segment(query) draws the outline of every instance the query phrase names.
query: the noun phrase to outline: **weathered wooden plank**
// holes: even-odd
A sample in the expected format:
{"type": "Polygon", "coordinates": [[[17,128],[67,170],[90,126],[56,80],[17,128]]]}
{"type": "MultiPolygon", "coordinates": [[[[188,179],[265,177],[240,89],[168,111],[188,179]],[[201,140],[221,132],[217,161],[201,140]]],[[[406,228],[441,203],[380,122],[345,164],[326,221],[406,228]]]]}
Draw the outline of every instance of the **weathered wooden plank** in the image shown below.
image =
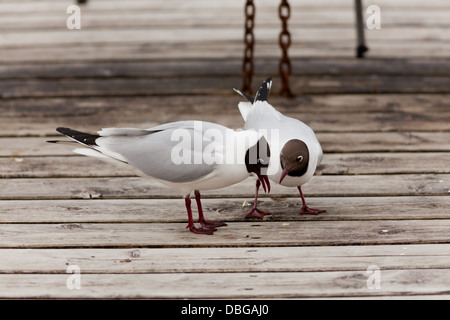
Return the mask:
{"type": "Polygon", "coordinates": [[[110,247],[114,248],[145,247],[222,247],[235,246],[239,247],[258,246],[304,246],[327,245],[363,245],[386,244],[419,244],[450,243],[450,220],[380,220],[358,221],[307,221],[273,222],[230,222],[227,227],[220,228],[213,236],[196,235],[186,229],[187,221],[183,223],[131,223],[31,224],[0,224],[0,248],[49,248],[110,247]]]}
{"type": "MultiPolygon", "coordinates": [[[[373,152],[450,152],[450,132],[360,132],[358,133],[316,133],[325,153],[373,152]]],[[[0,138],[0,157],[14,157],[19,158],[33,156],[73,156],[74,154],[69,146],[58,144],[50,144],[45,141],[58,138],[26,137],[0,138]]]]}
{"type": "MultiPolygon", "coordinates": [[[[164,115],[172,113],[181,114],[187,113],[193,116],[197,117],[203,114],[224,115],[235,114],[239,117],[237,110],[237,105],[241,98],[232,91],[230,86],[228,95],[216,96],[181,95],[167,96],[110,97],[106,99],[102,97],[70,97],[31,99],[0,100],[2,111],[0,117],[16,117],[20,118],[35,117],[34,121],[48,122],[47,116],[56,118],[67,117],[84,116],[88,118],[97,117],[131,117],[138,113],[146,117],[150,117],[158,121],[163,121],[164,115]]],[[[354,115],[358,113],[389,113],[406,117],[426,113],[444,113],[449,110],[448,94],[391,94],[387,95],[373,94],[344,94],[300,95],[292,99],[287,99],[276,95],[275,90],[270,100],[279,112],[295,114],[301,119],[303,114],[320,114],[324,116],[335,113],[340,114],[344,113],[354,115]]],[[[261,76],[261,81],[265,78],[261,76]]]]}
{"type": "Polygon", "coordinates": [[[383,272],[383,284],[379,290],[368,289],[367,284],[368,275],[366,271],[330,272],[316,273],[312,272],[252,273],[238,273],[208,274],[198,273],[176,274],[141,274],[137,275],[123,274],[98,275],[94,274],[81,275],[81,290],[69,290],[66,285],[69,275],[0,275],[0,280],[3,284],[0,294],[1,298],[141,298],[152,299],[175,298],[179,299],[214,298],[219,299],[252,298],[297,298],[320,297],[360,297],[401,296],[406,298],[417,295],[442,295],[448,291],[449,269],[431,269],[427,270],[387,270],[383,272]],[[416,285],[416,281],[420,281],[420,286],[416,285]]]}
{"type": "Polygon", "coordinates": [[[174,79],[104,79],[100,81],[96,79],[72,79],[50,80],[6,80],[0,81],[1,97],[6,98],[35,97],[81,96],[108,96],[127,95],[131,96],[138,95],[169,94],[220,94],[230,90],[234,84],[239,83],[239,78],[225,78],[221,79],[222,84],[218,83],[219,78],[206,79],[202,78],[174,79]]]}
{"type": "Polygon", "coordinates": [[[66,274],[67,265],[78,265],[82,274],[116,274],[121,273],[128,274],[155,273],[218,273],[231,272],[235,273],[246,272],[307,272],[352,271],[363,271],[372,265],[378,266],[383,274],[385,270],[432,269],[447,269],[450,259],[450,249],[448,244],[435,244],[431,245],[389,245],[367,246],[340,246],[286,247],[282,248],[272,247],[220,248],[167,248],[87,249],[0,249],[2,260],[0,267],[0,273],[17,274],[31,273],[36,274],[66,274]]]}
{"type": "Polygon", "coordinates": [[[336,152],[403,152],[408,151],[415,152],[438,151],[447,151],[450,146],[450,133],[444,132],[425,133],[421,132],[376,132],[368,133],[361,132],[357,133],[316,133],[319,140],[325,153],[336,152]]]}
{"type": "Polygon", "coordinates": [[[0,278],[2,285],[0,293],[1,298],[141,298],[152,299],[175,298],[180,299],[213,298],[220,299],[253,298],[281,298],[346,297],[362,297],[401,296],[406,298],[417,295],[445,295],[448,291],[450,275],[450,269],[430,269],[428,270],[388,270],[382,271],[382,284],[379,290],[369,289],[367,285],[368,275],[365,270],[341,272],[302,272],[234,273],[212,274],[196,273],[164,274],[141,274],[137,275],[123,274],[91,274],[81,275],[81,288],[77,290],[69,290],[66,284],[70,275],[38,275],[24,274],[20,275],[2,274],[0,278]]]}
{"type": "Polygon", "coordinates": [[[60,156],[75,155],[67,145],[55,144],[52,145],[46,142],[48,138],[25,137],[15,138],[0,138],[0,157],[18,157],[39,156],[43,156],[58,155],[60,156]]]}
{"type": "MultiPolygon", "coordinates": [[[[190,76],[217,76],[232,75],[239,76],[242,63],[241,59],[204,59],[202,60],[191,60],[149,61],[105,62],[101,63],[79,62],[68,64],[55,63],[51,64],[11,64],[0,66],[0,79],[28,79],[93,78],[152,78],[190,76]]],[[[415,59],[386,59],[368,58],[360,61],[350,57],[346,59],[313,59],[292,59],[292,66],[294,75],[371,75],[375,74],[380,75],[409,76],[414,75],[443,76],[450,75],[450,63],[445,60],[415,59]]],[[[273,73],[278,66],[278,62],[273,59],[262,61],[257,59],[254,66],[257,75],[265,75],[273,73]]]]}
{"type": "MultiPolygon", "coordinates": [[[[365,153],[325,154],[319,170],[322,175],[350,175],[373,174],[420,174],[433,173],[450,174],[450,153],[428,153],[407,152],[403,153],[365,153]]],[[[135,172],[126,168],[120,168],[97,159],[88,157],[60,157],[53,156],[49,157],[22,157],[0,158],[0,178],[25,178],[66,177],[115,177],[136,176],[135,172]]]]}
{"type": "MultiPolygon", "coordinates": [[[[178,43],[161,45],[150,43],[123,43],[78,44],[69,50],[64,46],[26,47],[3,48],[0,57],[0,62],[5,63],[56,62],[91,61],[114,61],[160,59],[197,59],[201,57],[210,58],[242,58],[242,40],[233,42],[219,43],[178,43]],[[208,53],[206,57],[204,52],[208,53]]],[[[386,42],[371,40],[370,55],[375,57],[396,58],[412,57],[429,58],[449,58],[450,45],[446,42],[431,39],[422,41],[412,40],[405,42],[386,42]]],[[[354,56],[354,41],[344,41],[332,43],[319,39],[312,41],[294,41],[289,50],[290,58],[296,58],[339,57],[346,58],[354,56]]],[[[272,40],[269,44],[258,40],[255,45],[255,50],[258,54],[258,59],[263,58],[279,59],[279,47],[272,40]]],[[[272,74],[278,71],[273,69],[272,74]]]]}
{"type": "MultiPolygon", "coordinates": [[[[155,181],[148,179],[132,177],[128,178],[66,178],[0,179],[0,199],[4,200],[23,199],[74,199],[97,198],[101,197],[106,199],[123,198],[176,198],[181,200],[182,194],[178,191],[169,188],[155,181]]],[[[403,174],[401,175],[368,175],[346,176],[316,176],[303,186],[303,190],[306,196],[332,197],[337,196],[341,197],[356,196],[404,196],[449,195],[450,174],[403,174]]],[[[204,191],[204,197],[248,197],[253,197],[255,178],[249,178],[240,183],[229,187],[216,190],[204,191]]],[[[269,196],[261,193],[260,197],[288,197],[297,196],[298,191],[294,188],[288,188],[271,183],[272,188],[269,196]]]]}
{"type": "Polygon", "coordinates": [[[0,178],[4,178],[49,177],[117,177],[136,176],[131,167],[130,170],[117,167],[94,158],[78,157],[45,157],[41,158],[33,157],[29,157],[21,158],[15,157],[13,158],[0,158],[0,178]]]}
{"type": "MultiPolygon", "coordinates": [[[[165,78],[159,79],[119,79],[115,78],[98,80],[94,79],[26,80],[0,80],[1,97],[6,99],[19,98],[64,97],[81,96],[119,96],[191,94],[206,95],[217,94],[215,95],[229,94],[231,88],[241,81],[239,77],[207,77],[197,78],[190,77],[182,79],[169,79],[165,78]]],[[[318,77],[295,76],[290,79],[293,92],[297,94],[340,93],[450,93],[448,77],[438,76],[434,77],[422,76],[391,76],[375,75],[370,77],[360,76],[348,76],[318,77]]],[[[280,87],[279,81],[275,81],[273,90],[277,91],[280,87]]]]}
{"type": "Polygon", "coordinates": [[[322,163],[324,168],[319,170],[324,174],[397,174],[420,173],[450,173],[450,153],[428,153],[406,152],[404,153],[366,153],[356,154],[352,153],[348,154],[325,154],[322,163]]]}
{"type": "MultiPolygon", "coordinates": [[[[186,210],[183,200],[165,199],[105,199],[93,201],[81,199],[77,200],[14,200],[0,201],[0,223],[143,223],[186,222],[186,210]]],[[[270,216],[265,216],[264,221],[303,221],[384,220],[408,220],[450,219],[450,196],[395,197],[333,197],[307,198],[308,206],[327,210],[326,214],[314,215],[299,215],[301,207],[301,201],[299,197],[276,199],[264,198],[260,199],[259,204],[260,209],[271,212],[270,216]]],[[[250,210],[254,200],[250,196],[246,198],[230,198],[210,199],[206,198],[202,200],[203,210],[208,220],[236,222],[246,221],[244,217],[250,210]]],[[[194,205],[194,213],[196,216],[196,209],[194,205]]]]}

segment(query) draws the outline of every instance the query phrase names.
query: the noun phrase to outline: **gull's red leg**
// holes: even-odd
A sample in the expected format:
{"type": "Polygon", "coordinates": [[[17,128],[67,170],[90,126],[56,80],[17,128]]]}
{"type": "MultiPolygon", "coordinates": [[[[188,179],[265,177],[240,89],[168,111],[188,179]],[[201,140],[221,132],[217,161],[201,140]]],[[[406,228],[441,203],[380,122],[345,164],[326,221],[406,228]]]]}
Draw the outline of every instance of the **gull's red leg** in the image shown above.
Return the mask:
{"type": "Polygon", "coordinates": [[[261,185],[261,183],[259,179],[256,181],[256,185],[255,198],[254,205],[251,211],[247,214],[245,218],[257,218],[261,219],[266,215],[270,215],[270,213],[268,212],[262,211],[258,209],[257,210],[257,205],[259,188],[261,185]]]}
{"type": "Polygon", "coordinates": [[[312,214],[317,215],[317,214],[326,212],[326,210],[324,210],[309,208],[306,204],[306,202],[301,189],[301,186],[299,186],[297,187],[300,193],[302,201],[302,208],[300,212],[300,214],[312,214]]]}
{"type": "Polygon", "coordinates": [[[214,231],[210,229],[196,228],[194,224],[192,215],[191,204],[190,194],[187,194],[185,197],[185,203],[188,215],[188,224],[186,228],[189,228],[190,231],[197,234],[205,234],[212,235],[214,231]]]}
{"type": "Polygon", "coordinates": [[[216,227],[228,226],[227,225],[227,224],[223,222],[209,222],[205,220],[201,203],[201,196],[199,191],[195,190],[194,194],[195,194],[196,203],[197,203],[199,217],[198,221],[204,228],[208,228],[214,230],[212,231],[216,231],[216,227]]]}

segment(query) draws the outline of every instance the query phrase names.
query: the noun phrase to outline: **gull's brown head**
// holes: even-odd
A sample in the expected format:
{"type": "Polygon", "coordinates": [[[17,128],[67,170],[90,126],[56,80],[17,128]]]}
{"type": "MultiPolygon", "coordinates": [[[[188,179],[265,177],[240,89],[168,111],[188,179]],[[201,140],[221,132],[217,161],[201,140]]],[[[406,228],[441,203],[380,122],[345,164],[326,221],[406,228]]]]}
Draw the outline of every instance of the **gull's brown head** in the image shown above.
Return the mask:
{"type": "Polygon", "coordinates": [[[307,172],[309,161],[309,151],[307,145],[303,141],[296,139],[292,139],[287,142],[283,147],[280,153],[280,160],[281,166],[283,170],[280,179],[280,184],[286,176],[298,177],[303,175],[307,172]]]}

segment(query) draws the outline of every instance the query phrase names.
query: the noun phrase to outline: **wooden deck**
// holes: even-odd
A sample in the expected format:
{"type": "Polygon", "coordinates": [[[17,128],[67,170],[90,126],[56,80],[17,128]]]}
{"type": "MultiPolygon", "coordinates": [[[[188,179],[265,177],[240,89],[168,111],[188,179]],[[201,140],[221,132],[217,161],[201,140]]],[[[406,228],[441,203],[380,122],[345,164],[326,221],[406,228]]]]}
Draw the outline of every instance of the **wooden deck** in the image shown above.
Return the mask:
{"type": "MultiPolygon", "coordinates": [[[[238,129],[243,123],[236,106],[240,99],[231,89],[242,85],[241,71],[244,1],[150,1],[92,0],[82,8],[82,30],[66,30],[66,8],[72,2],[59,0],[25,1],[1,0],[0,5],[0,258],[0,298],[313,298],[450,298],[450,61],[449,2],[445,0],[378,0],[382,13],[382,30],[365,30],[370,50],[365,60],[353,59],[355,42],[353,0],[291,1],[292,15],[289,25],[294,38],[290,52],[294,66],[291,84],[296,96],[293,100],[273,95],[270,102],[282,112],[305,122],[315,130],[324,150],[324,168],[303,188],[309,205],[328,210],[319,216],[299,216],[300,204],[296,189],[273,185],[271,195],[263,195],[260,208],[273,213],[261,221],[246,221],[244,201],[253,202],[254,181],[250,179],[232,187],[204,193],[204,206],[208,219],[228,221],[228,227],[221,228],[212,236],[194,235],[185,229],[187,221],[182,195],[153,181],[141,179],[101,162],[72,154],[70,146],[46,144],[46,140],[57,136],[55,127],[66,126],[94,132],[103,127],[120,126],[147,128],[160,123],[185,119],[209,120],[238,129]],[[78,266],[81,289],[68,289],[70,266],[78,266]]],[[[274,76],[274,93],[280,88],[277,69],[280,52],[277,46],[280,27],[276,1],[257,1],[254,87],[268,75],[274,76]]]]}

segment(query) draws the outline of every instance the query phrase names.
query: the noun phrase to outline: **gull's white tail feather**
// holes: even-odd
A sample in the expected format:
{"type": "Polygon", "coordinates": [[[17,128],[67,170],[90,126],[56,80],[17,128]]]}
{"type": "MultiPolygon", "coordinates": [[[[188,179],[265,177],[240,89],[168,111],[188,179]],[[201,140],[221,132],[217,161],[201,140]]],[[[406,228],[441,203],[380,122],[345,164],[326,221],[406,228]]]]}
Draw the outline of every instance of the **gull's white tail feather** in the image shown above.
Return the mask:
{"type": "Polygon", "coordinates": [[[128,171],[138,176],[146,177],[141,171],[129,165],[121,160],[116,159],[106,155],[94,149],[88,148],[77,148],[73,150],[73,152],[78,154],[95,158],[99,158],[98,159],[106,162],[116,166],[117,167],[128,171]]]}
{"type": "Polygon", "coordinates": [[[111,158],[94,149],[84,148],[77,148],[73,150],[73,152],[78,154],[92,157],[99,158],[106,160],[106,159],[111,160],[112,160],[111,158]]]}
{"type": "Polygon", "coordinates": [[[240,102],[238,105],[238,107],[242,117],[244,120],[245,122],[247,119],[247,117],[252,107],[252,104],[249,102],[240,102]]]}

